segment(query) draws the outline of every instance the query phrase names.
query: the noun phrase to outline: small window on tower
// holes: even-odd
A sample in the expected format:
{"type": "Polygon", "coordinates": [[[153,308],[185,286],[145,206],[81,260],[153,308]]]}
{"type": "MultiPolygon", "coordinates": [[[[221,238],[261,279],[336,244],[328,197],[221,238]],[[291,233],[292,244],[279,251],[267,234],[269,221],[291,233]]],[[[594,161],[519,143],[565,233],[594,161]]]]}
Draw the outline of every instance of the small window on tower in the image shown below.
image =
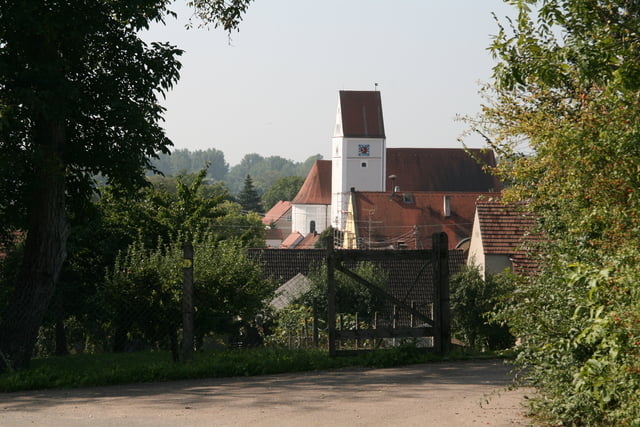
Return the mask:
{"type": "Polygon", "coordinates": [[[361,165],[362,168],[366,168],[367,166],[367,162],[362,162],[361,165]]]}

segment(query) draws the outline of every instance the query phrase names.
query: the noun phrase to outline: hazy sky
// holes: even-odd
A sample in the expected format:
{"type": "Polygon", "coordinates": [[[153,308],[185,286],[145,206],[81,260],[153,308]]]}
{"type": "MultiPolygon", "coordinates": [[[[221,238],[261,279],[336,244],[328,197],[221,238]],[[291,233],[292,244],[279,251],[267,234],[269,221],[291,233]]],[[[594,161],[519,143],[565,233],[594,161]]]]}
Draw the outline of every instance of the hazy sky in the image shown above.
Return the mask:
{"type": "MultiPolygon", "coordinates": [[[[511,7],[498,0],[254,0],[237,33],[232,33],[231,41],[222,30],[184,29],[191,10],[177,5],[171,8],[179,14],[178,20],[169,19],[166,26],[156,26],[144,37],[149,40],[170,41],[185,50],[180,81],[163,104],[167,107],[165,129],[177,148],[200,149],[215,148],[224,152],[227,162],[235,166],[245,154],[278,155],[298,162],[318,153],[328,160],[339,90],[373,90],[376,82],[381,93],[388,147],[462,147],[457,139],[466,126],[454,120],[457,115],[475,114],[480,107],[479,83],[489,81],[493,61],[487,49],[498,27],[490,13],[494,11],[499,18],[513,14],[511,7]]],[[[473,147],[483,146],[479,137],[466,141],[473,147]]]]}

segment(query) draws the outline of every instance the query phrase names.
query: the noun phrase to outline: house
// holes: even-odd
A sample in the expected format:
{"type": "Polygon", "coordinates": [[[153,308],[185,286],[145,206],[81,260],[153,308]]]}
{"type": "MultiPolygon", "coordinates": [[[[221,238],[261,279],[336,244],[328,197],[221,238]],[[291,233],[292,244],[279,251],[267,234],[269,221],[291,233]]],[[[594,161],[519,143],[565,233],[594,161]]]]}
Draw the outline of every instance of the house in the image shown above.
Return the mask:
{"type": "Polygon", "coordinates": [[[334,134],[332,138],[332,161],[320,160],[315,163],[300,190],[292,202],[292,233],[308,234],[321,232],[330,226],[349,235],[344,241],[351,247],[387,247],[391,246],[403,248],[425,246],[417,242],[411,229],[415,227],[426,237],[431,235],[426,228],[446,229],[453,245],[470,236],[475,197],[491,193],[496,196],[501,189],[500,182],[484,170],[482,163],[489,166],[497,165],[491,150],[443,148],[387,148],[380,91],[340,91],[334,134]],[[375,212],[375,206],[367,202],[374,200],[384,205],[377,208],[376,221],[382,221],[389,230],[379,236],[378,243],[367,237],[369,220],[365,212],[375,212]],[[442,210],[443,200],[455,201],[454,214],[445,216],[447,227],[436,226],[436,213],[442,210]],[[412,194],[412,203],[391,203],[391,199],[412,194]],[[411,237],[404,240],[415,242],[403,244],[398,236],[404,233],[411,237]],[[394,234],[389,227],[401,227],[403,232],[394,234]],[[435,193],[428,197],[427,192],[435,193]]]}
{"type": "Polygon", "coordinates": [[[272,247],[276,248],[280,246],[286,236],[288,236],[291,232],[292,227],[291,212],[292,211],[291,202],[287,201],[279,201],[266,213],[262,219],[262,223],[267,227],[266,234],[266,243],[267,247],[272,247]]]}
{"type": "Polygon", "coordinates": [[[478,267],[484,278],[488,274],[496,274],[508,269],[517,273],[528,274],[537,271],[537,264],[528,254],[526,250],[526,244],[539,240],[539,236],[533,232],[537,223],[535,217],[524,209],[524,204],[506,204],[498,199],[478,200],[476,207],[467,263],[478,267]]]}
{"type": "Polygon", "coordinates": [[[384,248],[407,249],[431,249],[432,233],[443,232],[447,233],[450,249],[461,248],[471,235],[477,198],[494,195],[494,193],[480,192],[441,192],[437,191],[395,192],[362,192],[352,191],[349,203],[344,235],[343,247],[351,249],[379,249],[384,248]]]}

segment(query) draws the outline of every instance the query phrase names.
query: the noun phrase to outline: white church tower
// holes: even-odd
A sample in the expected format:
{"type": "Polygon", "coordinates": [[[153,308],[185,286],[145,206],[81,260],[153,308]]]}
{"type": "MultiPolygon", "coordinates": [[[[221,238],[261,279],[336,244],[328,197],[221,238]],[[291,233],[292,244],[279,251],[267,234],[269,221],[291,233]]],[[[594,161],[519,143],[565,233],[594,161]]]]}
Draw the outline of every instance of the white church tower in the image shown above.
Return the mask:
{"type": "Polygon", "coordinates": [[[332,140],[331,226],[343,231],[345,227],[347,206],[351,189],[358,191],[385,191],[386,156],[386,144],[380,92],[376,91],[340,91],[335,130],[332,140]]]}

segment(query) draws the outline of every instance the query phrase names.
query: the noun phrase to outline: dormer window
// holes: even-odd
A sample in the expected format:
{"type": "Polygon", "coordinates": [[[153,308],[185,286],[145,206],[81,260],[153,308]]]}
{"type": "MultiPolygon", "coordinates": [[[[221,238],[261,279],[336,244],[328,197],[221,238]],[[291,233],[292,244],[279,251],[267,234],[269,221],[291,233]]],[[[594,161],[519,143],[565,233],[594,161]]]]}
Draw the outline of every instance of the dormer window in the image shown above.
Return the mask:
{"type": "Polygon", "coordinates": [[[443,199],[443,216],[446,217],[450,217],[451,215],[451,208],[450,204],[451,200],[451,196],[444,196],[443,199]]]}

